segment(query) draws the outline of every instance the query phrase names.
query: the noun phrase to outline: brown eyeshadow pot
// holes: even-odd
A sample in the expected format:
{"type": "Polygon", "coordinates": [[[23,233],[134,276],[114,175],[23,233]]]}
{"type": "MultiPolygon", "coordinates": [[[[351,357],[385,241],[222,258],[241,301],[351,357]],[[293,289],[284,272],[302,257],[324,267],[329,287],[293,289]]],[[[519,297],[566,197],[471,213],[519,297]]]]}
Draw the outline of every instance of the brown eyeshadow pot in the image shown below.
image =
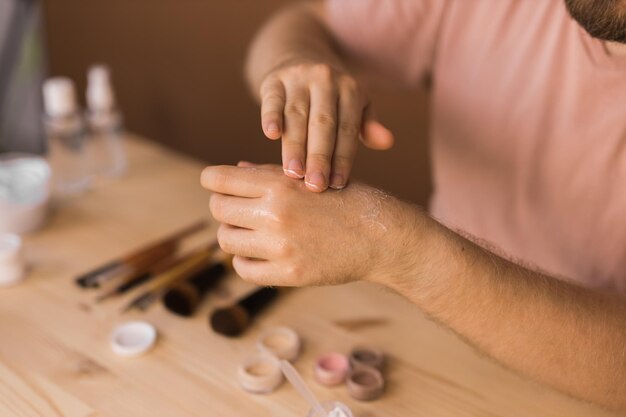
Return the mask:
{"type": "Polygon", "coordinates": [[[384,364],[384,356],[381,350],[375,348],[369,347],[358,347],[353,349],[349,356],[350,365],[353,369],[357,369],[361,366],[367,366],[375,368],[382,372],[384,364]]]}
{"type": "Polygon", "coordinates": [[[378,398],[384,392],[384,380],[380,371],[375,368],[363,365],[358,368],[353,370],[349,375],[347,381],[347,386],[349,394],[355,399],[362,401],[370,401],[378,398]]]}

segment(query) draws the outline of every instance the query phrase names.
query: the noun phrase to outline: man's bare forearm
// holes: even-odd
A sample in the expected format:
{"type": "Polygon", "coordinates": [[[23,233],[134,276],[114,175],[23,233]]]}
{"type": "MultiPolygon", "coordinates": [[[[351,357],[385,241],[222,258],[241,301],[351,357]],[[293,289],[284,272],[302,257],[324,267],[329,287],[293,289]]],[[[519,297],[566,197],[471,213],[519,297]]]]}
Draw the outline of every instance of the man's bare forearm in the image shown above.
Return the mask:
{"type": "Polygon", "coordinates": [[[246,64],[246,76],[253,95],[258,98],[260,85],[267,74],[278,67],[297,61],[309,61],[317,63],[324,63],[337,67],[341,67],[341,60],[331,36],[326,29],[324,21],[324,7],[322,2],[311,2],[294,5],[280,12],[266,23],[254,39],[249,51],[246,64]]]}
{"type": "Polygon", "coordinates": [[[423,253],[413,267],[414,273],[410,278],[393,278],[390,286],[405,296],[436,320],[452,329],[476,348],[510,368],[576,397],[626,412],[626,303],[619,297],[594,291],[523,268],[486,250],[431,220],[424,221],[422,216],[417,248],[423,253]]]}

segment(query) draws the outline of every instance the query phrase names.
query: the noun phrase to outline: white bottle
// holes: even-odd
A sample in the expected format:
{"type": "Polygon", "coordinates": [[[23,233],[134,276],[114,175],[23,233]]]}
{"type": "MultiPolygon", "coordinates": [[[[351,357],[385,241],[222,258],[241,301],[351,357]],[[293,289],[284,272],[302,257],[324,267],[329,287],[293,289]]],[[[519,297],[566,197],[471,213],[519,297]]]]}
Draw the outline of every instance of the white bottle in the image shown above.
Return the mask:
{"type": "Polygon", "coordinates": [[[108,67],[101,65],[95,65],[89,69],[86,96],[88,109],[87,118],[89,129],[89,137],[87,143],[87,149],[93,174],[100,176],[114,177],[123,174],[126,169],[127,163],[126,154],[122,143],[123,129],[123,119],[121,113],[117,110],[115,96],[108,67]]]}
{"type": "Polygon", "coordinates": [[[77,103],[74,84],[70,79],[63,77],[57,77],[46,80],[43,86],[43,91],[45,114],[43,118],[48,140],[48,157],[52,170],[54,192],[62,195],[75,194],[85,190],[89,186],[90,178],[85,151],[85,124],[77,103]]]}

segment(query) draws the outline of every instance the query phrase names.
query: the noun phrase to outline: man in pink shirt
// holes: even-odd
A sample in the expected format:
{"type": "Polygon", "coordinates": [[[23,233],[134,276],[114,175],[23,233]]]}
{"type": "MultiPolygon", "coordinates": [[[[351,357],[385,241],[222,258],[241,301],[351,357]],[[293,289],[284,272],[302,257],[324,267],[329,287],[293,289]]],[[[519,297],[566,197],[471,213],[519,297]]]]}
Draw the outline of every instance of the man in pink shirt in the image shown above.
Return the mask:
{"type": "Polygon", "coordinates": [[[283,167],[251,165],[208,167],[203,173],[203,185],[212,191],[211,212],[221,223],[219,241],[224,250],[235,255],[234,266],[243,278],[259,284],[295,286],[337,284],[359,279],[379,283],[401,293],[438,322],[445,324],[481,351],[513,369],[577,397],[626,412],[626,304],[620,295],[626,288],[626,0],[329,0],[287,8],[264,27],[252,45],[247,70],[252,89],[262,103],[262,127],[269,139],[282,139],[283,167]],[[355,71],[369,71],[410,88],[429,87],[432,103],[432,153],[435,189],[429,214],[369,186],[347,182],[359,138],[371,148],[384,149],[393,145],[394,135],[373,118],[366,92],[355,71]]]}

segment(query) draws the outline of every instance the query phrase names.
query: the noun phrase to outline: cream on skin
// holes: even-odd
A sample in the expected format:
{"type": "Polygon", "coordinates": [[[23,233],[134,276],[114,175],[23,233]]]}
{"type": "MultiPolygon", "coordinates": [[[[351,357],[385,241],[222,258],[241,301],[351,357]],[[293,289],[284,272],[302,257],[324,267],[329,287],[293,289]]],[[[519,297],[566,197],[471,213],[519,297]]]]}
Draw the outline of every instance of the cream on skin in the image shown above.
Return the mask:
{"type": "Polygon", "coordinates": [[[586,289],[522,267],[488,251],[431,219],[423,210],[362,184],[353,184],[341,191],[310,193],[302,181],[287,178],[279,166],[252,167],[244,163],[241,167],[215,166],[206,168],[202,175],[202,185],[212,192],[210,208],[215,219],[222,223],[218,231],[218,239],[223,250],[234,255],[233,265],[241,278],[259,285],[284,286],[332,285],[362,280],[381,284],[401,294],[434,319],[450,328],[479,350],[510,368],[576,397],[626,412],[626,303],[619,297],[586,289]],[[371,216],[370,207],[379,207],[375,223],[385,227],[372,227],[372,222],[362,220],[371,216]]]}

